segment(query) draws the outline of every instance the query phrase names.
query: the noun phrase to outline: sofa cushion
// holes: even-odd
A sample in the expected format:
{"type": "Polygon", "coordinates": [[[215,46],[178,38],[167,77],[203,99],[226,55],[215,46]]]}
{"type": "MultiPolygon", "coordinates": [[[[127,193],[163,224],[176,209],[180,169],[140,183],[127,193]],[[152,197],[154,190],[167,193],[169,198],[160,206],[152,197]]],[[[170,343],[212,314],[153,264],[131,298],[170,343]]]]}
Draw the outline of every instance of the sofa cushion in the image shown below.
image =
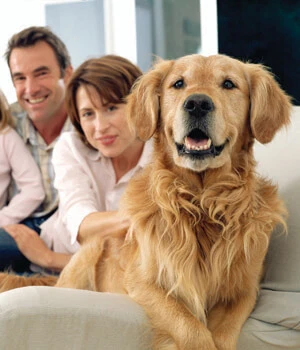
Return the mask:
{"type": "MultiPolygon", "coordinates": [[[[287,328],[296,330],[300,330],[300,292],[282,292],[262,289],[260,293],[258,301],[254,311],[252,312],[251,317],[253,319],[260,320],[267,323],[272,324],[279,325],[287,328]]],[[[300,332],[299,334],[299,340],[300,338],[300,332]]]]}
{"type": "Polygon", "coordinates": [[[300,332],[292,329],[287,328],[283,326],[271,324],[255,319],[250,317],[247,321],[243,328],[242,333],[238,341],[237,350],[299,350],[300,332]]]}
{"type": "Polygon", "coordinates": [[[237,350],[251,350],[255,349],[264,350],[281,350],[300,349],[300,231],[300,107],[294,107],[291,126],[286,130],[282,130],[269,145],[255,144],[255,156],[258,162],[258,172],[274,181],[279,187],[279,192],[286,204],[289,213],[288,224],[288,234],[284,235],[277,230],[273,233],[265,263],[265,272],[256,306],[254,310],[244,325],[237,346],[237,350]]]}
{"type": "Polygon", "coordinates": [[[107,293],[100,293],[83,290],[38,286],[40,287],[24,287],[5,292],[0,294],[0,349],[19,350],[50,350],[54,349],[61,350],[89,350],[93,349],[114,350],[118,349],[127,350],[150,350],[151,338],[151,329],[147,318],[142,308],[126,295],[107,293]]]}
{"type": "Polygon", "coordinates": [[[300,293],[296,292],[283,292],[267,290],[262,289],[256,307],[244,325],[241,332],[238,343],[237,350],[251,350],[255,349],[264,350],[288,350],[295,349],[299,350],[300,346],[300,293]]]}
{"type": "Polygon", "coordinates": [[[281,291],[293,291],[300,292],[300,275],[299,271],[300,267],[300,107],[294,107],[291,125],[277,134],[273,141],[267,145],[256,144],[255,149],[255,157],[258,162],[258,172],[267,177],[272,179],[279,187],[279,192],[286,204],[289,213],[288,224],[288,235],[283,235],[274,231],[266,259],[266,265],[265,276],[262,284],[262,288],[281,291]]]}

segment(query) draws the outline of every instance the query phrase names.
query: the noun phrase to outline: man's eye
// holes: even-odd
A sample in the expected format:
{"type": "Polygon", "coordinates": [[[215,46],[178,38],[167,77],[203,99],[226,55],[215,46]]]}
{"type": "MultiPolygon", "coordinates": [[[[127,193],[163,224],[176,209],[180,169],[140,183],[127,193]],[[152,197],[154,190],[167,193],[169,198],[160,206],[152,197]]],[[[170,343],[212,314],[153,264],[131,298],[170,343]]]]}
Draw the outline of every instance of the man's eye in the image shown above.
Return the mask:
{"type": "Polygon", "coordinates": [[[25,80],[25,78],[21,76],[17,76],[19,77],[15,77],[14,76],[13,81],[20,81],[25,80]]]}
{"type": "Polygon", "coordinates": [[[36,77],[42,77],[48,74],[50,72],[46,71],[39,71],[41,72],[37,72],[36,77]]]}
{"type": "Polygon", "coordinates": [[[180,89],[184,87],[184,80],[182,79],[178,80],[173,84],[173,86],[175,89],[180,89]]]}
{"type": "Polygon", "coordinates": [[[223,88],[228,89],[232,89],[236,87],[235,85],[231,80],[227,79],[223,82],[222,86],[223,88]]]}

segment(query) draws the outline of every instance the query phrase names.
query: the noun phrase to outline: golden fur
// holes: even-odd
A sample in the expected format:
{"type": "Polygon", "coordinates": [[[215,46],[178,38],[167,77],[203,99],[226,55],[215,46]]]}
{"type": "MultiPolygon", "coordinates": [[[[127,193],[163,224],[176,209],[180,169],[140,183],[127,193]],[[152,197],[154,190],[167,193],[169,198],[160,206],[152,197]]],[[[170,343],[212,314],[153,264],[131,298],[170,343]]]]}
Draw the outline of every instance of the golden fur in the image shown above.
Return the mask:
{"type": "MultiPolygon", "coordinates": [[[[285,207],[278,197],[276,186],[256,174],[253,153],[254,138],[263,144],[271,141],[277,131],[289,123],[291,105],[290,99],[280,88],[270,73],[261,65],[246,63],[221,55],[206,57],[191,55],[172,61],[160,61],[137,82],[128,100],[128,114],[129,122],[142,140],[147,140],[153,136],[154,154],[151,164],[131,181],[123,198],[122,209],[132,222],[125,243],[116,238],[97,239],[83,246],[61,273],[57,286],[126,293],[144,308],[150,319],[154,330],[154,347],[158,349],[223,349],[235,349],[241,327],[254,307],[264,260],[271,232],[278,223],[284,225],[285,207]],[[204,145],[210,150],[202,151],[200,145],[204,145]]],[[[18,286],[18,277],[1,275],[0,280],[11,280],[11,288],[18,286]]]]}

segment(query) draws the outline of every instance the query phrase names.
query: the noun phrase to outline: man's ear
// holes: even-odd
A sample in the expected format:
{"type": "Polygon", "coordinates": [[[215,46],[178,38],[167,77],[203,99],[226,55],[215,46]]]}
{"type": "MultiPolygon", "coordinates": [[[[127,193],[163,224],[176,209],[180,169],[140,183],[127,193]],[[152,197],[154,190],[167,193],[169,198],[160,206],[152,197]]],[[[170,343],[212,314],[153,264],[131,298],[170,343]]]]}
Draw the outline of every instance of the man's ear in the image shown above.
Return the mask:
{"type": "Polygon", "coordinates": [[[70,65],[66,67],[64,71],[64,74],[63,79],[65,84],[67,84],[73,72],[73,67],[70,65]]]}

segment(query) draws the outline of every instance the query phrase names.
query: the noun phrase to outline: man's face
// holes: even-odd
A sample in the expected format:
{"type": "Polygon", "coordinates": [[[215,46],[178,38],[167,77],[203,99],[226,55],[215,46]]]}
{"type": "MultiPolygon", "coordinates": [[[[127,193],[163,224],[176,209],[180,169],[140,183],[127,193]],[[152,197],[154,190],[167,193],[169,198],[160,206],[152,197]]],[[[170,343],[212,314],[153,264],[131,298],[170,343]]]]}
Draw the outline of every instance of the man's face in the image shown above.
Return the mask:
{"type": "Polygon", "coordinates": [[[64,77],[61,77],[60,67],[52,47],[45,42],[41,41],[32,46],[23,48],[16,48],[12,50],[9,63],[13,83],[16,90],[17,98],[20,105],[28,114],[34,124],[49,124],[53,122],[57,116],[66,112],[64,103],[65,91],[65,85],[71,74],[73,68],[69,67],[66,69],[64,77]]]}

